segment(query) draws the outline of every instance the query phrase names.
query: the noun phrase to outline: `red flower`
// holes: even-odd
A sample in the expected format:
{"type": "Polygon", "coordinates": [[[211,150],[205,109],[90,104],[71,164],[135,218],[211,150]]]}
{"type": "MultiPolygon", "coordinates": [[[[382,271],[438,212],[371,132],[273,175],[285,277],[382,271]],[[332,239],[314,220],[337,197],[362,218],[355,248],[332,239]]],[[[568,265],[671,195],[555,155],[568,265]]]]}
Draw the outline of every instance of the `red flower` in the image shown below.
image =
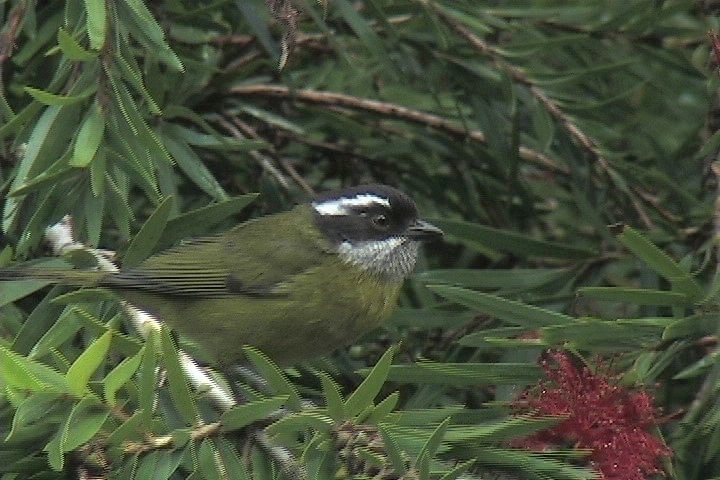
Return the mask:
{"type": "Polygon", "coordinates": [[[657,410],[650,395],[642,391],[631,391],[617,384],[615,378],[594,374],[586,367],[578,368],[568,353],[553,351],[540,363],[549,378],[522,394],[514,404],[516,410],[531,411],[533,416],[564,416],[565,420],[553,427],[512,443],[513,446],[535,450],[542,450],[568,444],[576,448],[590,450],[589,464],[601,473],[605,480],[643,480],[650,474],[663,473],[658,466],[660,458],[672,454],[666,445],[646,430],[656,425],[657,410]]]}

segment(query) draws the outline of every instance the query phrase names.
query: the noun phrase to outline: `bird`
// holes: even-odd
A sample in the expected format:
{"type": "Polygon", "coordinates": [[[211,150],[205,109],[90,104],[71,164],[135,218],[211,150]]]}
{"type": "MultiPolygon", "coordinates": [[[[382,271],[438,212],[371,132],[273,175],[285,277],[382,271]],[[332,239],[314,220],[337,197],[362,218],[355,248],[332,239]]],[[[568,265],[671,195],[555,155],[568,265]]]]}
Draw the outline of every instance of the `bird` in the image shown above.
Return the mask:
{"type": "Polygon", "coordinates": [[[0,281],[22,278],[38,278],[61,284],[109,289],[126,302],[154,316],[195,344],[216,363],[227,366],[243,361],[243,345],[253,345],[280,365],[290,365],[328,353],[351,344],[364,334],[380,326],[395,308],[403,282],[413,272],[421,242],[442,238],[442,230],[419,218],[416,204],[409,196],[395,188],[380,184],[366,184],[329,191],[286,211],[249,220],[221,234],[193,239],[151,256],[137,266],[112,272],[64,270],[44,272],[38,269],[0,269],[0,281]]]}

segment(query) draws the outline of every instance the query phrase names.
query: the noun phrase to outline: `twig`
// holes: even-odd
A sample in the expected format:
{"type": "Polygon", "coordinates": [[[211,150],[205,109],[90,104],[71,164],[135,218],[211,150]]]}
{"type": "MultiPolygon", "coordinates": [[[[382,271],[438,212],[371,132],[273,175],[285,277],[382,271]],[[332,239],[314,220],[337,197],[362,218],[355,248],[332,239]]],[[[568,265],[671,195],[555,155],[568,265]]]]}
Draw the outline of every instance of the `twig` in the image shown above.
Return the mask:
{"type": "MultiPolygon", "coordinates": [[[[288,161],[276,153],[274,150],[270,149],[269,152],[285,170],[309,195],[314,196],[316,192],[314,190],[288,161]]],[[[258,140],[262,140],[262,137],[257,133],[255,129],[235,116],[232,119],[233,123],[239,128],[248,136],[258,140]]]]}
{"type": "MultiPolygon", "coordinates": [[[[258,84],[232,87],[227,93],[245,96],[259,96],[297,100],[310,103],[332,106],[336,106],[366,111],[427,126],[461,138],[466,138],[486,145],[487,141],[485,134],[479,130],[468,130],[459,124],[439,116],[412,109],[392,103],[351,96],[333,92],[309,90],[292,90],[286,86],[258,84]]],[[[525,160],[557,173],[568,174],[568,170],[541,153],[520,145],[519,150],[520,157],[525,160]]]]}
{"type": "MultiPolygon", "coordinates": [[[[288,181],[272,162],[271,160],[257,150],[250,150],[248,153],[259,163],[261,167],[277,180],[277,181],[283,188],[288,189],[289,185],[288,181]]],[[[221,116],[217,115],[212,117],[216,121],[232,134],[235,138],[242,141],[247,139],[238,129],[237,127],[221,116]]]]}
{"type": "MultiPolygon", "coordinates": [[[[172,435],[163,435],[165,436],[152,437],[143,442],[130,442],[126,444],[123,449],[123,453],[128,454],[138,454],[154,450],[172,448],[174,445],[174,440],[172,435]]],[[[190,433],[191,440],[201,440],[216,435],[220,432],[222,426],[218,421],[210,424],[200,426],[193,429],[190,433]]]]}

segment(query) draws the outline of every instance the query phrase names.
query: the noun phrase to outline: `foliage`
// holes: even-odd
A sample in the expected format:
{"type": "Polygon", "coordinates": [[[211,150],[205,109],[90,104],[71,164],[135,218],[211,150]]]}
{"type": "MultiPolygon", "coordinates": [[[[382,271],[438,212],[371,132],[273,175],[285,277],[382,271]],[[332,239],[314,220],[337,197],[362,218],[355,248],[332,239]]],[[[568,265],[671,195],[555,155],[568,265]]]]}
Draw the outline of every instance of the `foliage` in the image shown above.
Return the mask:
{"type": "MultiPolygon", "coordinates": [[[[567,448],[536,453],[510,447],[513,441],[554,426],[563,419],[514,415],[510,404],[544,375],[537,361],[545,349],[565,349],[591,369],[606,357],[625,386],[649,390],[666,417],[655,433],[673,452],[662,468],[669,479],[694,480],[720,476],[720,365],[718,361],[719,278],[716,274],[715,158],[720,140],[711,99],[719,84],[705,33],[718,28],[715,2],[635,0],[629,2],[528,0],[521,2],[427,0],[229,1],[110,2],[9,0],[0,3],[0,177],[3,243],[0,266],[42,256],[45,228],[69,214],[80,242],[117,251],[119,260],[131,264],[186,237],[217,232],[244,218],[281,209],[329,187],[372,181],[386,182],[412,194],[427,217],[447,232],[446,242],[427,247],[418,273],[406,286],[400,307],[384,329],[332,357],[283,371],[252,349],[246,352],[262,378],[229,372],[216,378],[244,402],[223,413],[207,393],[188,388],[172,337],[162,330],[141,341],[117,303],[90,289],[72,293],[41,281],[12,281],[0,285],[0,470],[6,478],[78,478],[84,475],[120,478],[295,478],[304,469],[307,478],[502,478],[597,479],[587,462],[588,452],[567,448]]],[[[27,262],[38,268],[56,267],[64,261],[47,257],[27,262]]],[[[84,266],[96,260],[78,250],[66,261],[84,266]]]]}

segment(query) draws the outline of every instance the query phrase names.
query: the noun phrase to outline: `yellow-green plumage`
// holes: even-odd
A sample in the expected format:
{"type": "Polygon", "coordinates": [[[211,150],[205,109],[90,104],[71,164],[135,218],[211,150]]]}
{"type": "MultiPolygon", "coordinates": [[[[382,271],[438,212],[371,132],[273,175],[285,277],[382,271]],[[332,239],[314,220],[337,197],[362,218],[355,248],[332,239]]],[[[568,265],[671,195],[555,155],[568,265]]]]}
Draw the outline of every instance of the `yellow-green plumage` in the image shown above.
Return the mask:
{"type": "Polygon", "coordinates": [[[325,353],[346,345],[381,324],[394,308],[402,282],[414,267],[419,242],[441,236],[441,230],[417,218],[417,210],[411,199],[395,189],[380,185],[364,185],[319,195],[311,204],[300,205],[289,211],[246,222],[221,235],[197,239],[152,256],[136,267],[111,273],[87,271],[0,270],[0,280],[35,278],[79,286],[97,286],[109,288],[130,303],[150,313],[193,341],[216,362],[228,364],[240,360],[243,345],[254,345],[280,363],[291,363],[325,353]]]}
{"type": "Polygon", "coordinates": [[[141,281],[143,275],[164,282],[153,291],[122,287],[122,273],[113,289],[129,302],[149,311],[178,331],[192,339],[222,363],[238,361],[244,343],[256,346],[280,363],[288,363],[328,352],[350,343],[381,323],[394,309],[401,284],[339,260],[331,245],[313,225],[310,206],[300,205],[289,211],[247,222],[220,236],[198,240],[150,258],[127,275],[141,281]],[[246,287],[248,293],[223,293],[228,275],[234,278],[238,288],[246,287]],[[176,287],[176,293],[157,293],[164,288],[169,291],[176,287]],[[252,253],[245,251],[247,245],[252,245],[252,253]],[[277,231],[280,224],[287,232],[277,231]]]}

